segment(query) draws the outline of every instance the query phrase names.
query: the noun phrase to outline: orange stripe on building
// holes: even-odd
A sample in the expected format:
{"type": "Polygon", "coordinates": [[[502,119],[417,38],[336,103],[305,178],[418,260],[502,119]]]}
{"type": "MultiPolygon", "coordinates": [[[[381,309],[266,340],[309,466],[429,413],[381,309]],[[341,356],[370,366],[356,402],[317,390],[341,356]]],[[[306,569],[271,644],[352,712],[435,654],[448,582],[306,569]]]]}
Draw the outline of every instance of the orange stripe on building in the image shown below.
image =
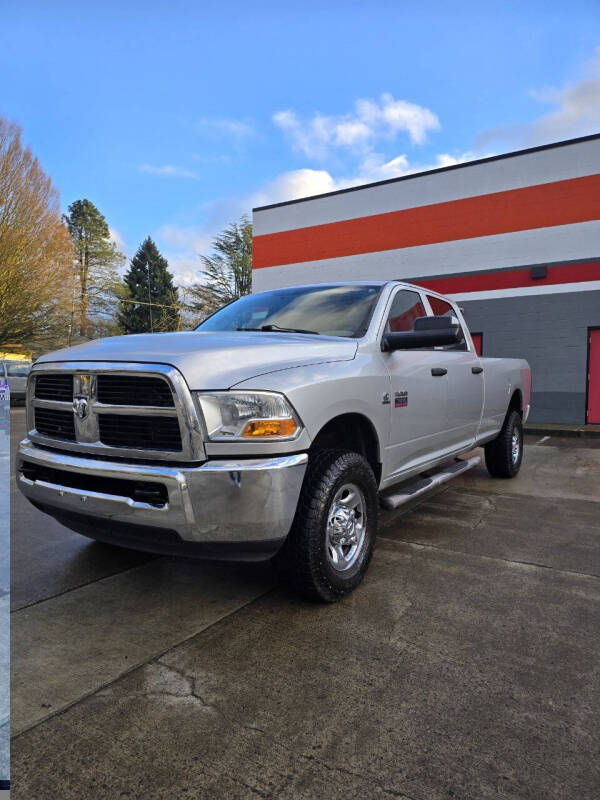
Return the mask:
{"type": "Polygon", "coordinates": [[[428,205],[258,236],[253,238],[253,269],[389,250],[590,221],[600,219],[600,174],[588,176],[428,205]]]}

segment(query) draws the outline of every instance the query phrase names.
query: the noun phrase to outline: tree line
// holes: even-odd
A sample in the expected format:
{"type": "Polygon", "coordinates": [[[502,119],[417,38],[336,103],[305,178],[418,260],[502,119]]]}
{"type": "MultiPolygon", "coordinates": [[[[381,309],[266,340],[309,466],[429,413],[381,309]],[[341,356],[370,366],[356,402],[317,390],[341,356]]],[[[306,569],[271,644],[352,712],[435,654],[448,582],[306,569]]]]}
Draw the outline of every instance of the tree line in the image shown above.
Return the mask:
{"type": "Polygon", "coordinates": [[[112,239],[107,221],[99,209],[87,198],[70,203],[66,214],[61,214],[58,192],[30,149],[24,146],[20,127],[0,116],[0,345],[20,345],[38,353],[105,335],[166,331],[192,327],[219,307],[251,291],[252,227],[247,215],[233,223],[215,238],[211,253],[199,256],[201,279],[184,290],[176,286],[168,263],[150,236],[143,241],[124,271],[127,259],[112,239]]]}

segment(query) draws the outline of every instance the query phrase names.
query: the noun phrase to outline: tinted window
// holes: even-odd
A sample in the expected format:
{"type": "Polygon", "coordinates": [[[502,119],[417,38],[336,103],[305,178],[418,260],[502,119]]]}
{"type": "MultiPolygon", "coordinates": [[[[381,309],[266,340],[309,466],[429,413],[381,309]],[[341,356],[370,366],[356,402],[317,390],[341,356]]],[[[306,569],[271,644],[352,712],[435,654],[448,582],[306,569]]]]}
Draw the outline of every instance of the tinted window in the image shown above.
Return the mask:
{"type": "Polygon", "coordinates": [[[31,364],[27,362],[7,362],[7,375],[10,377],[27,377],[29,373],[31,368],[31,364]]]}
{"type": "Polygon", "coordinates": [[[434,316],[447,316],[451,315],[455,313],[451,305],[447,302],[439,298],[427,295],[428,299],[433,311],[434,316]]]}
{"type": "Polygon", "coordinates": [[[260,330],[272,326],[275,331],[279,328],[294,329],[328,335],[347,337],[360,337],[366,332],[381,289],[379,285],[356,285],[348,286],[296,287],[245,296],[218,311],[198,326],[197,330],[210,331],[260,330]]]}
{"type": "MultiPolygon", "coordinates": [[[[454,316],[458,319],[456,313],[451,304],[444,300],[433,296],[427,295],[428,300],[435,316],[454,316]]],[[[453,350],[466,350],[467,347],[462,326],[460,326],[460,339],[458,343],[454,345],[445,346],[438,349],[453,350]]]]}
{"type": "Polygon", "coordinates": [[[399,290],[394,297],[388,317],[387,328],[390,332],[399,332],[412,331],[414,326],[414,320],[418,318],[428,316],[424,307],[419,294],[409,290],[399,290]]]}

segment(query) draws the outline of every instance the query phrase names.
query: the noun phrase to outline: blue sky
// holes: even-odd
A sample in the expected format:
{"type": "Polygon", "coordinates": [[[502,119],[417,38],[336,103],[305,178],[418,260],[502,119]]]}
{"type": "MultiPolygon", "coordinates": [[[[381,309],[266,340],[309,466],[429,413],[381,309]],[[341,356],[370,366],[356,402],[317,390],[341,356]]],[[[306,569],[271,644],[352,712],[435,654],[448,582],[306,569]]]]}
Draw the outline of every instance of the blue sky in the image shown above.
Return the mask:
{"type": "Polygon", "coordinates": [[[252,206],[399,175],[409,171],[600,131],[600,4],[595,0],[528,2],[287,2],[165,2],[130,0],[85,3],[62,0],[5,0],[0,13],[0,112],[23,126],[24,137],[58,186],[63,207],[84,196],[98,205],[128,256],[148,234],[153,235],[182,285],[197,278],[198,253],[208,249],[212,235],[252,206]]]}

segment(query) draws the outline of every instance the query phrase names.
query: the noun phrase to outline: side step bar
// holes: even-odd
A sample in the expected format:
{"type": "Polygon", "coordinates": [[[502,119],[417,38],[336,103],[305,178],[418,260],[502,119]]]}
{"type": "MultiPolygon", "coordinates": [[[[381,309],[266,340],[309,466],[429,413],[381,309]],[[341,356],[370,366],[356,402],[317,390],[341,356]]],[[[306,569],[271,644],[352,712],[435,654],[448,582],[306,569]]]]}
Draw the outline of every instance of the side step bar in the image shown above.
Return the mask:
{"type": "Polygon", "coordinates": [[[380,494],[380,504],[385,509],[394,509],[424,494],[433,488],[442,484],[478,465],[481,461],[481,456],[474,456],[468,459],[456,459],[452,464],[444,466],[441,470],[428,476],[422,475],[405,482],[400,486],[385,493],[380,494]]]}

